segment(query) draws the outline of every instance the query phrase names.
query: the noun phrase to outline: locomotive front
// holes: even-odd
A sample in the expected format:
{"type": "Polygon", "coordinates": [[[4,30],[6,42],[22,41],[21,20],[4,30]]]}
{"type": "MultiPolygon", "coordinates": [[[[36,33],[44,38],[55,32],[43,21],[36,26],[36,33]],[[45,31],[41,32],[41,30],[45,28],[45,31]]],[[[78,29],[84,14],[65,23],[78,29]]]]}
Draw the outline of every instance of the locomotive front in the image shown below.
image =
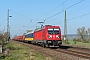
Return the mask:
{"type": "Polygon", "coordinates": [[[47,26],[45,30],[46,33],[45,34],[46,46],[51,47],[60,47],[61,43],[62,45],[61,35],[61,31],[59,26],[47,26]]]}

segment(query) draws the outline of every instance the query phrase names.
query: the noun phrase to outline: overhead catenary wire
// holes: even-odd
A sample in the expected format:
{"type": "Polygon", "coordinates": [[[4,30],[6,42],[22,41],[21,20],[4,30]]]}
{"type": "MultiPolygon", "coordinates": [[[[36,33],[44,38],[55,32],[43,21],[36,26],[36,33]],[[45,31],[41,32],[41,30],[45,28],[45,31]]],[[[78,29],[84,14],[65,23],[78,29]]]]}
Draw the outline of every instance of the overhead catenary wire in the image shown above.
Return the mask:
{"type": "Polygon", "coordinates": [[[90,6],[86,6],[86,7],[79,9],[75,11],[68,14],[67,15],[67,16],[72,14],[78,12],[87,8],[90,8],[90,6]]]}
{"type": "Polygon", "coordinates": [[[59,7],[67,2],[69,0],[65,0],[64,2],[54,8],[45,14],[46,16],[48,14],[59,7]]]}
{"type": "Polygon", "coordinates": [[[82,0],[72,5],[61,11],[45,19],[44,18],[44,22],[48,19],[49,19],[63,12],[63,11],[68,9],[84,1],[85,0],[82,0]]]}
{"type": "MultiPolygon", "coordinates": [[[[65,1],[53,9],[47,13],[44,15],[46,15],[56,9],[60,6],[67,2],[69,0],[65,0],[65,1]]],[[[23,17],[32,21],[33,20],[25,16],[18,13],[11,10],[10,11],[18,15],[23,17]]],[[[39,23],[35,24],[36,25],[39,23]]],[[[54,16],[54,15],[53,14],[53,16],[54,16]]]]}
{"type": "MultiPolygon", "coordinates": [[[[47,15],[51,12],[58,8],[59,7],[67,2],[69,0],[66,0],[60,4],[48,12],[42,16],[42,17],[47,15]]],[[[38,18],[37,20],[39,20],[38,18]]],[[[43,20],[44,20],[44,19],[43,18],[43,20]]],[[[40,18],[41,18],[41,17],[40,17],[40,18]]]]}
{"type": "MultiPolygon", "coordinates": [[[[84,1],[85,0],[82,0],[70,6],[59,12],[45,19],[44,18],[44,22],[49,19],[63,12],[63,11],[68,9],[84,1]]],[[[80,17],[76,17],[73,19],[78,18],[80,17]]],[[[65,22],[63,21],[61,22],[59,23],[61,23],[65,22]]],[[[82,16],[82,15],[81,14],[81,16],[82,16]]],[[[69,18],[69,20],[70,20],[70,19],[69,18]]]]}
{"type": "MultiPolygon", "coordinates": [[[[44,22],[49,19],[63,12],[63,10],[59,12],[45,19],[44,18],[44,22]]],[[[66,9],[66,10],[82,2],[83,1],[85,0],[82,0],[72,5],[67,8],[66,9]]],[[[11,10],[9,10],[27,19],[31,20],[32,19],[28,18],[27,17],[17,13],[11,10]]],[[[58,6],[50,11],[51,12],[60,6],[59,4],[58,6]]],[[[68,0],[66,0],[61,4],[63,4],[68,0]]],[[[48,11],[47,15],[49,13],[48,11]]],[[[37,24],[36,23],[36,25],[37,25],[37,24]]]]}
{"type": "Polygon", "coordinates": [[[72,5],[65,9],[66,10],[80,3],[84,1],[85,0],[82,0],[72,5]]]}
{"type": "Polygon", "coordinates": [[[82,15],[69,19],[67,19],[67,21],[71,20],[82,17],[90,14],[90,13],[87,13],[82,15]]]}
{"type": "MultiPolygon", "coordinates": [[[[85,9],[90,7],[90,6],[85,6],[87,7],[82,8],[71,13],[67,14],[67,16],[71,15],[72,13],[76,13],[77,12],[85,9]]],[[[56,23],[54,25],[59,23],[63,23],[64,21],[56,23]]],[[[88,15],[88,13],[86,14],[81,15],[79,16],[88,15]]],[[[73,18],[67,20],[71,20],[72,19],[73,21],[73,18]]],[[[75,16],[74,18],[76,19],[75,16]]],[[[79,17],[78,15],[77,17],[79,17]]]]}
{"type": "Polygon", "coordinates": [[[33,20],[23,15],[18,13],[11,10],[10,11],[20,16],[29,20],[33,20]]]}
{"type": "Polygon", "coordinates": [[[10,11],[22,17],[28,19],[26,20],[30,20],[31,23],[32,21],[33,20],[25,16],[18,13],[11,10],[10,11]]]}
{"type": "MultiPolygon", "coordinates": [[[[31,23],[32,21],[33,20],[23,15],[18,13],[11,10],[10,11],[12,12],[28,20],[30,20],[31,23]]],[[[23,26],[22,25],[22,27],[23,27],[23,26]]]]}
{"type": "MultiPolygon", "coordinates": [[[[66,20],[68,21],[73,20],[79,18],[90,14],[90,13],[87,13],[82,15],[69,19],[66,20]]],[[[64,23],[64,21],[60,22],[59,23],[64,23]]],[[[58,24],[58,23],[54,23],[57,24],[58,24]]]]}

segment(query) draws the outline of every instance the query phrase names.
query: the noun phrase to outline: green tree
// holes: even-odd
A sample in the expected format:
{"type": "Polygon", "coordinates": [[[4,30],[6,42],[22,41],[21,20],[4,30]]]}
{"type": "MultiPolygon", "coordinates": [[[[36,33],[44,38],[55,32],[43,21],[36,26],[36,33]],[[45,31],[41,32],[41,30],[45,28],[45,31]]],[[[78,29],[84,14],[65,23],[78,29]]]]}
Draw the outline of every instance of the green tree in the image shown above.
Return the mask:
{"type": "Polygon", "coordinates": [[[26,33],[23,33],[24,36],[26,33]]]}
{"type": "Polygon", "coordinates": [[[40,29],[41,28],[36,28],[35,31],[40,29]]]}
{"type": "Polygon", "coordinates": [[[28,33],[34,31],[32,30],[27,30],[26,32],[28,33]]]}

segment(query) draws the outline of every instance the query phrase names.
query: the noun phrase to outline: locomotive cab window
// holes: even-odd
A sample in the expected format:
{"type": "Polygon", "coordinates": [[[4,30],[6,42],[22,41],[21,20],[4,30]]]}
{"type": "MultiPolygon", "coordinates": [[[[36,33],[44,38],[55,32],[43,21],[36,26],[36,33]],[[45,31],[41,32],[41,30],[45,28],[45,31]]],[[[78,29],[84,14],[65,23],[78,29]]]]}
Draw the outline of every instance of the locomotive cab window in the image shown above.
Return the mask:
{"type": "Polygon", "coordinates": [[[59,34],[59,29],[57,28],[48,28],[48,34],[59,34]]]}
{"type": "Polygon", "coordinates": [[[59,29],[54,29],[54,34],[59,34],[59,29]]]}
{"type": "Polygon", "coordinates": [[[53,29],[49,28],[48,30],[48,34],[53,34],[53,29]]]}

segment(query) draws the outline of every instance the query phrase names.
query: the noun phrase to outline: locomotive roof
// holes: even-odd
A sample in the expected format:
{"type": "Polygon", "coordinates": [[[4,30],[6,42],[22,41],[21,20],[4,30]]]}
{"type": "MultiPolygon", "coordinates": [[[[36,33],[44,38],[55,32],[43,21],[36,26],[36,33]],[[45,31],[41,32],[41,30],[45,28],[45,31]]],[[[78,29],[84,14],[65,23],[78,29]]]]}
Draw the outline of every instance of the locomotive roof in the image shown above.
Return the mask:
{"type": "Polygon", "coordinates": [[[25,35],[33,33],[34,31],[30,32],[29,32],[25,34],[25,35]]]}
{"type": "Polygon", "coordinates": [[[49,25],[45,25],[45,27],[44,25],[42,29],[40,28],[37,30],[34,31],[39,31],[48,27],[58,27],[60,26],[55,26],[49,25]]]}
{"type": "Polygon", "coordinates": [[[54,26],[50,25],[46,25],[43,27],[60,27],[58,26],[54,26]]]}

